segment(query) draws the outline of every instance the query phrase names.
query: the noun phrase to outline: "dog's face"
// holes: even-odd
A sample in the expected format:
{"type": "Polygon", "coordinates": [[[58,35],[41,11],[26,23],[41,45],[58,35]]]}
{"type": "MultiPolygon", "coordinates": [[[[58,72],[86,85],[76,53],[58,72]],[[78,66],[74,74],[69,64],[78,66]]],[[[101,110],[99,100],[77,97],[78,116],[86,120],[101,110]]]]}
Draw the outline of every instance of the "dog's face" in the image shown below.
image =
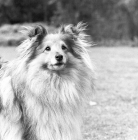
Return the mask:
{"type": "Polygon", "coordinates": [[[85,39],[85,35],[83,32],[84,28],[81,24],[76,26],[71,25],[67,26],[63,26],[63,28],[60,28],[58,32],[53,34],[48,33],[44,27],[40,26],[38,26],[28,31],[28,35],[29,37],[26,42],[28,42],[21,45],[22,52],[20,52],[20,55],[27,59],[27,63],[32,66],[34,67],[34,71],[36,66],[38,70],[39,69],[54,71],[59,71],[63,70],[67,67],[71,67],[71,65],[74,65],[78,64],[74,61],[77,60],[81,61],[84,63],[89,63],[87,58],[87,54],[84,48],[89,46],[89,45],[85,39]]]}
{"type": "Polygon", "coordinates": [[[43,62],[45,67],[50,70],[61,70],[65,68],[68,62],[68,56],[69,58],[68,53],[69,55],[70,51],[69,47],[72,47],[68,45],[65,40],[61,34],[50,34],[46,36],[45,36],[42,42],[41,46],[43,51],[41,55],[42,55],[44,62],[43,62]]]}

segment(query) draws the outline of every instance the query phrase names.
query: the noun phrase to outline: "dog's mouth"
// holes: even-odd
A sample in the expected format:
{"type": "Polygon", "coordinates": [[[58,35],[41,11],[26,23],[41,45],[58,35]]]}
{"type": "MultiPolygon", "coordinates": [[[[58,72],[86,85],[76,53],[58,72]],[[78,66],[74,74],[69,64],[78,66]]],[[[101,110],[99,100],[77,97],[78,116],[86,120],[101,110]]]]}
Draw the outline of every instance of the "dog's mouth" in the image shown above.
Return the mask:
{"type": "Polygon", "coordinates": [[[61,66],[65,64],[64,63],[60,63],[60,62],[53,65],[57,66],[61,66]]]}
{"type": "Polygon", "coordinates": [[[58,63],[53,64],[52,66],[53,70],[60,70],[64,68],[65,68],[65,63],[58,62],[58,63]]]}

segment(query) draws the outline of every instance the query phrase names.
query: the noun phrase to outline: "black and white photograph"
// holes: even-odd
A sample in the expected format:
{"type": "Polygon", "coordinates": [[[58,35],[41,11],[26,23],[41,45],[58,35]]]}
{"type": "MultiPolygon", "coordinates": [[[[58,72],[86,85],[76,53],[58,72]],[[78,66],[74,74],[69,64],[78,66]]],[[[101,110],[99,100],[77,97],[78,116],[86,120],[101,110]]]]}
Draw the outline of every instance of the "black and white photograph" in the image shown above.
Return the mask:
{"type": "Polygon", "coordinates": [[[138,0],[0,0],[0,140],[138,140],[138,0]]]}

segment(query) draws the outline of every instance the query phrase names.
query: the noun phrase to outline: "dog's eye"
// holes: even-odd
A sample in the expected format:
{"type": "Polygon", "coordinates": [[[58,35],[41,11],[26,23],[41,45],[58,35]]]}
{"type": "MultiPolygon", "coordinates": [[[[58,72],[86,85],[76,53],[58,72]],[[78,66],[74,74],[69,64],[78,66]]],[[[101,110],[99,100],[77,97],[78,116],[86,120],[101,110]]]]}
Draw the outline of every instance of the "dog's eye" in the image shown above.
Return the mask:
{"type": "Polygon", "coordinates": [[[50,51],[51,49],[48,45],[45,49],[46,51],[50,51]]]}
{"type": "Polygon", "coordinates": [[[67,47],[64,45],[62,45],[62,50],[67,50],[67,47]]]}

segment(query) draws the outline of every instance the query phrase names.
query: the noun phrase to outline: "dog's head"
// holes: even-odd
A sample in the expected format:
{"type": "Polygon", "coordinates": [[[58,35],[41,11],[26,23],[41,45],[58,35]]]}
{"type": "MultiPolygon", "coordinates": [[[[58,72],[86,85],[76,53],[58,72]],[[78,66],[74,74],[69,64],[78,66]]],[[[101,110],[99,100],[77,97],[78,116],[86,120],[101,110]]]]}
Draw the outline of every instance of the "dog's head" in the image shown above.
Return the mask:
{"type": "Polygon", "coordinates": [[[42,56],[44,61],[44,65],[43,66],[48,69],[51,70],[61,70],[65,68],[68,62],[70,50],[69,46],[66,41],[65,37],[61,34],[47,34],[49,35],[45,36],[41,45],[43,52],[41,55],[42,56]]]}
{"type": "Polygon", "coordinates": [[[85,24],[80,23],[76,26],[70,25],[60,27],[57,33],[48,33],[46,29],[42,26],[31,27],[27,32],[28,36],[28,39],[23,42],[20,46],[19,48],[20,56],[21,57],[25,58],[27,63],[29,64],[33,63],[33,65],[38,65],[43,69],[53,71],[58,71],[63,70],[67,67],[73,65],[75,60],[78,60],[85,64],[90,68],[90,60],[88,56],[86,48],[91,46],[91,43],[90,43],[86,40],[87,36],[84,32],[85,28],[85,24]]]}
{"type": "MultiPolygon", "coordinates": [[[[75,87],[80,90],[86,88],[86,83],[88,87],[90,82],[92,71],[91,61],[87,51],[87,48],[91,46],[91,41],[87,40],[87,36],[84,32],[85,28],[85,24],[80,23],[76,26],[70,25],[60,27],[55,33],[50,33],[42,26],[31,27],[26,33],[28,34],[27,39],[18,47],[19,55],[17,62],[15,70],[15,79],[22,82],[20,85],[26,84],[32,92],[36,94],[37,96],[42,95],[48,94],[49,100],[55,100],[57,93],[56,95],[54,91],[58,90],[58,94],[63,88],[63,92],[69,86],[70,90],[71,89],[75,88],[73,82],[79,85],[75,87]],[[52,93],[49,91],[53,91],[52,93]]],[[[73,91],[74,92],[77,90],[73,91]]]]}

